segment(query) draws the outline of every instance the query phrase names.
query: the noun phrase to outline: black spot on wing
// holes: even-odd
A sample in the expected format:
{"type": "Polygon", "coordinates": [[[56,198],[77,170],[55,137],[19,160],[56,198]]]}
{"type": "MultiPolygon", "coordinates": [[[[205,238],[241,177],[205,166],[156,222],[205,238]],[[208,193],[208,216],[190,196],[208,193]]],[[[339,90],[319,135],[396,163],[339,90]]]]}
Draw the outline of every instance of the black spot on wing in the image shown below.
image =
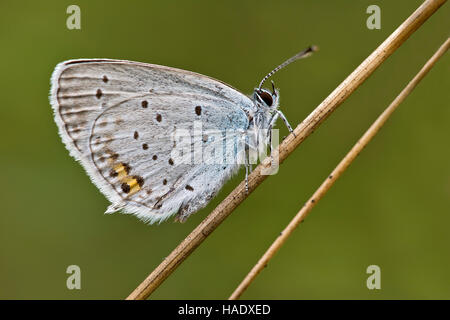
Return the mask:
{"type": "Polygon", "coordinates": [[[129,193],[131,189],[129,185],[126,183],[122,183],[121,186],[122,191],[126,193],[129,193]]]}

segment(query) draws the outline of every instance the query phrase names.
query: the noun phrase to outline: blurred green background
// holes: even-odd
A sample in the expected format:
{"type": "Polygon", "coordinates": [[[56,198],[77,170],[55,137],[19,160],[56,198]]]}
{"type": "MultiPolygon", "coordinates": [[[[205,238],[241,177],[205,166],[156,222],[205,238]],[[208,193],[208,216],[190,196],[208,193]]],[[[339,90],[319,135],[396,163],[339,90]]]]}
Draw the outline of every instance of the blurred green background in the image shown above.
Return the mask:
{"type": "MultiPolygon", "coordinates": [[[[224,81],[249,94],[264,75],[279,63],[310,44],[319,45],[321,50],[311,58],[293,64],[273,78],[281,93],[281,108],[293,125],[297,125],[402,22],[421,4],[421,0],[383,1],[272,1],[56,1],[2,1],[0,5],[0,81],[2,104],[0,108],[0,165],[2,169],[0,229],[0,298],[63,299],[121,299],[127,296],[162,260],[243,178],[243,170],[227,184],[213,201],[183,224],[167,222],[149,227],[130,215],[104,215],[108,202],[65,149],[58,135],[48,98],[50,76],[56,63],[73,58],[115,58],[160,64],[195,71],[224,81]],[[381,6],[381,30],[368,30],[366,9],[371,3],[381,6]],[[66,9],[72,3],[81,7],[81,30],[68,30],[66,9]],[[73,263],[81,268],[81,290],[68,290],[66,268],[73,263]]],[[[243,296],[248,299],[389,299],[450,298],[450,165],[449,57],[447,53],[400,107],[374,140],[330,191],[243,296]],[[381,267],[381,290],[368,290],[366,269],[370,264],[381,267]]],[[[277,175],[268,178],[182,265],[151,297],[157,299],[226,299],[272,241],[355,142],[448,36],[450,7],[447,3],[435,14],[284,162],[277,175]]],[[[280,120],[281,136],[287,133],[280,120]]]]}

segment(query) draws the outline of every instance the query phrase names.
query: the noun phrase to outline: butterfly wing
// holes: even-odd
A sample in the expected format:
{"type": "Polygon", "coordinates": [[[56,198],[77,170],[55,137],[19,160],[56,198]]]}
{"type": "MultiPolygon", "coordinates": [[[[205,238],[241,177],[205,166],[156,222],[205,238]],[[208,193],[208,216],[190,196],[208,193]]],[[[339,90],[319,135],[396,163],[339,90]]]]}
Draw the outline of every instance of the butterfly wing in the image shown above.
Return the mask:
{"type": "Polygon", "coordinates": [[[235,161],[223,161],[223,156],[234,159],[242,157],[242,146],[235,141],[241,137],[240,133],[248,127],[249,117],[255,110],[250,99],[233,88],[217,80],[195,73],[168,67],[127,61],[99,59],[95,60],[72,60],[61,63],[56,68],[52,77],[51,101],[61,137],[72,156],[79,160],[95,184],[112,203],[108,211],[112,212],[121,209],[151,223],[164,220],[176,213],[183,219],[206,205],[221,187],[224,182],[239,166],[235,161]],[[192,152],[187,152],[199,142],[203,147],[192,152]],[[215,151],[225,149],[224,153],[215,151]],[[228,132],[225,140],[224,132],[228,132]]]}

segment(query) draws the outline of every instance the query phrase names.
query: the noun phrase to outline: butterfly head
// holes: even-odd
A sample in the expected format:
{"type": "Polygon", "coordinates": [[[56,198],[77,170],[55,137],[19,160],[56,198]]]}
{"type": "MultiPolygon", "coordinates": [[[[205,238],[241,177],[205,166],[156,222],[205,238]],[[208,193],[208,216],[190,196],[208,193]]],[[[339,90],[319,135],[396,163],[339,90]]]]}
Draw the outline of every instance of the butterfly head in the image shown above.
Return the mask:
{"type": "Polygon", "coordinates": [[[279,91],[275,89],[274,83],[272,81],[272,91],[270,91],[266,89],[261,88],[257,88],[254,90],[253,97],[254,100],[259,107],[275,109],[278,108],[279,92],[279,91]]]}

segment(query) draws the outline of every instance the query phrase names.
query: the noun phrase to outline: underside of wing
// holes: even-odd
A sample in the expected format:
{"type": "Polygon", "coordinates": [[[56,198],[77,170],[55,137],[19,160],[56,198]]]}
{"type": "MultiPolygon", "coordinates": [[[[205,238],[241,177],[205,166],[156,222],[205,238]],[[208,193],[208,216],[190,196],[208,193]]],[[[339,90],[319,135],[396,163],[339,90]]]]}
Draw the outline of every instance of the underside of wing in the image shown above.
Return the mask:
{"type": "Polygon", "coordinates": [[[236,158],[243,149],[236,145],[234,138],[240,138],[239,132],[248,127],[248,114],[252,112],[253,105],[250,99],[229,86],[211,78],[190,72],[172,68],[127,61],[109,60],[73,60],[59,64],[52,77],[51,101],[61,137],[72,156],[79,160],[93,181],[112,203],[110,211],[121,210],[134,214],[148,222],[161,221],[178,212],[184,217],[206,205],[222,185],[224,181],[237,167],[237,163],[221,162],[219,158],[211,162],[211,150],[216,150],[228,145],[224,150],[233,154],[228,156],[236,158]],[[207,153],[198,158],[198,150],[186,158],[186,148],[190,148],[199,142],[207,153]],[[231,132],[225,140],[224,135],[226,131],[231,132]],[[232,144],[237,147],[228,148],[232,144]]]}

